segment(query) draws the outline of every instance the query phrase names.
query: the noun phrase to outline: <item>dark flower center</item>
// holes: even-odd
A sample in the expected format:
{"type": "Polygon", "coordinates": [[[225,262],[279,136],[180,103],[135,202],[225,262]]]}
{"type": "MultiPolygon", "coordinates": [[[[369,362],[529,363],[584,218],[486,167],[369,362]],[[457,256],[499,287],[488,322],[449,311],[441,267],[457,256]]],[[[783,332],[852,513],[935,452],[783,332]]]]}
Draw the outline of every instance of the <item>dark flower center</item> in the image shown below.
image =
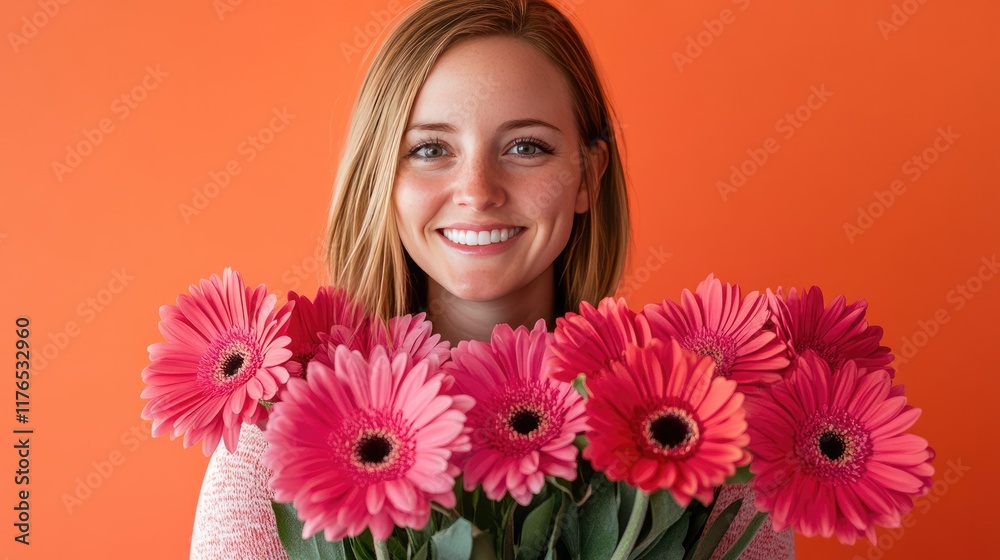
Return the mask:
{"type": "Polygon", "coordinates": [[[665,448],[671,449],[680,445],[686,441],[690,436],[690,431],[688,423],[676,415],[670,414],[661,417],[653,421],[650,425],[650,433],[652,438],[659,444],[665,448]]]}
{"type": "Polygon", "coordinates": [[[301,371],[299,375],[303,378],[306,378],[308,364],[315,356],[315,352],[305,352],[303,353],[295,354],[292,359],[301,365],[301,371]]]}
{"type": "Polygon", "coordinates": [[[833,432],[824,432],[819,439],[819,448],[822,454],[831,461],[837,461],[843,456],[846,448],[845,443],[841,435],[833,432]]]}
{"type": "Polygon", "coordinates": [[[380,464],[391,454],[393,447],[391,442],[381,435],[367,435],[360,439],[356,448],[356,453],[360,462],[367,464],[380,464]]]}
{"type": "Polygon", "coordinates": [[[510,428],[522,435],[529,435],[539,427],[540,421],[540,417],[536,412],[529,410],[520,410],[513,415],[509,421],[510,428]]]}
{"type": "Polygon", "coordinates": [[[734,366],[736,357],[736,346],[732,338],[725,334],[712,331],[707,329],[687,335],[680,345],[700,356],[710,356],[716,363],[715,374],[728,378],[734,366]]]}
{"type": "Polygon", "coordinates": [[[865,426],[843,409],[819,410],[803,421],[795,434],[795,454],[800,461],[804,472],[832,485],[852,484],[866,473],[868,463],[874,452],[871,434],[865,426]]]}
{"type": "Polygon", "coordinates": [[[238,373],[244,365],[244,356],[238,353],[234,353],[226,357],[221,367],[222,373],[226,378],[230,378],[238,373]]]}
{"type": "MultiPolygon", "coordinates": [[[[232,396],[234,390],[242,386],[257,373],[264,361],[265,349],[261,347],[255,331],[241,329],[234,326],[219,335],[204,351],[199,361],[197,374],[199,387],[205,396],[220,397],[224,395],[228,398],[232,396]]],[[[273,393],[268,393],[265,398],[273,397],[273,393]]]]}
{"type": "Polygon", "coordinates": [[[833,369],[838,368],[844,361],[835,345],[829,344],[818,338],[812,338],[796,342],[794,346],[797,353],[802,354],[808,350],[812,350],[833,369]]]}

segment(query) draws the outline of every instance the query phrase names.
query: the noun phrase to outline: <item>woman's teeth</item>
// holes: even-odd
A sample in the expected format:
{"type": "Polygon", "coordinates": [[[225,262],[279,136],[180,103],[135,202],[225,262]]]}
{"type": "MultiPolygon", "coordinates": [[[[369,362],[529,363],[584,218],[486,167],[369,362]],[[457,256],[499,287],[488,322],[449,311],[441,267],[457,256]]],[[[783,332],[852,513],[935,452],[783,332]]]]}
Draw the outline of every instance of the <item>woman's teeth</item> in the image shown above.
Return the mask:
{"type": "Polygon", "coordinates": [[[513,228],[495,229],[491,231],[479,231],[452,229],[442,229],[443,233],[446,238],[455,243],[472,246],[485,245],[504,242],[518,234],[524,228],[518,227],[513,228]]]}

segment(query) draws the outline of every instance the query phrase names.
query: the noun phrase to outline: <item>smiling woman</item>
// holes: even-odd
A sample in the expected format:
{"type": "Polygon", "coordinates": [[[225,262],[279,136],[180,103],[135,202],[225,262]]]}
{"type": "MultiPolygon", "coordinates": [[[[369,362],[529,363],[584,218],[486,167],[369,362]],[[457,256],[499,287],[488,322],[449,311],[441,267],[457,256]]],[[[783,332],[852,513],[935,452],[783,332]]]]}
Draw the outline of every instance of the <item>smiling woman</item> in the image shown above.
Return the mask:
{"type": "MultiPolygon", "coordinates": [[[[329,283],[353,296],[367,313],[381,319],[426,310],[436,333],[456,347],[463,340],[489,341],[495,325],[554,327],[556,318],[586,302],[593,304],[615,292],[624,266],[629,234],[629,212],[623,168],[615,132],[615,117],[590,54],[573,25],[558,9],[544,0],[432,0],[417,7],[389,35],[373,61],[356,103],[336,180],[328,230],[329,283]]],[[[260,430],[246,426],[235,454],[221,449],[214,454],[202,488],[192,545],[192,558],[284,558],[270,506],[269,472],[259,462],[265,446],[260,430]]],[[[790,531],[780,538],[764,529],[745,556],[775,558],[774,550],[790,551],[790,531]]]]}
{"type": "Polygon", "coordinates": [[[376,55],[358,97],[336,183],[329,228],[330,282],[356,296],[369,312],[384,319],[424,308],[446,340],[487,340],[495,323],[530,326],[539,318],[551,319],[585,301],[595,302],[614,292],[624,266],[629,226],[628,207],[623,168],[612,126],[615,118],[590,55],[571,22],[550,3],[524,0],[477,2],[431,1],[419,6],[395,28],[376,55]]]}
{"type": "MultiPolygon", "coordinates": [[[[470,336],[482,340],[497,322],[529,323],[541,316],[551,325],[555,315],[555,262],[571,237],[575,214],[584,214],[591,206],[581,165],[580,130],[574,119],[570,89],[566,77],[540,51],[524,40],[501,36],[463,41],[443,54],[420,89],[403,138],[393,194],[397,231],[407,254],[427,277],[427,299],[433,301],[447,297],[453,305],[429,316],[440,333],[454,344],[470,336]],[[478,99],[479,111],[451,111],[468,99],[478,99]],[[483,303],[507,315],[506,321],[482,315],[483,303]],[[474,76],[499,86],[479,93],[474,76]]],[[[586,149],[584,163],[599,177],[607,164],[607,142],[595,138],[586,149]]]]}

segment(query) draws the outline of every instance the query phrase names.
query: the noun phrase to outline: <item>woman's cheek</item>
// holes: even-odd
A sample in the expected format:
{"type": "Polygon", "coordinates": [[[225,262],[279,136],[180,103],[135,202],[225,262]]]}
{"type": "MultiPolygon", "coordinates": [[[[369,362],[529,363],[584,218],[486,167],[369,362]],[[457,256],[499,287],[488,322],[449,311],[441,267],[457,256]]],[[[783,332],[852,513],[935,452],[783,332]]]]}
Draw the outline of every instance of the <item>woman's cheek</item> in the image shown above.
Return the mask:
{"type": "Polygon", "coordinates": [[[398,179],[394,187],[393,199],[398,216],[421,216],[433,211],[433,207],[438,201],[444,191],[440,188],[439,181],[427,178],[419,178],[411,175],[398,179]]]}
{"type": "Polygon", "coordinates": [[[531,219],[536,219],[546,214],[560,213],[567,207],[571,208],[572,194],[576,190],[572,188],[572,173],[565,169],[548,173],[532,182],[530,188],[526,189],[522,204],[524,214],[531,219]]]}

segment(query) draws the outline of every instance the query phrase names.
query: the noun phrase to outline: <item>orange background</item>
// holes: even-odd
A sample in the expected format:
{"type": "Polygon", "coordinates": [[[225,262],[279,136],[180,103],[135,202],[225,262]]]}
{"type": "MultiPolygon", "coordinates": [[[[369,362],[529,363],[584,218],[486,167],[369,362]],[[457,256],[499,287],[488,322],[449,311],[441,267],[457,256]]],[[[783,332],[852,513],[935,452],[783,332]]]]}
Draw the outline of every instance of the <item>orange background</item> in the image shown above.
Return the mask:
{"type": "MultiPolygon", "coordinates": [[[[290,289],[313,293],[317,254],[347,120],[365,65],[360,54],[400,4],[383,0],[279,4],[231,0],[148,3],[7,0],[0,9],[2,94],[0,148],[0,257],[3,263],[0,351],[13,363],[15,317],[31,317],[33,365],[29,424],[16,425],[9,367],[0,412],[0,553],[13,558],[185,558],[206,456],[167,438],[153,440],[139,416],[146,345],[159,340],[157,309],[199,279],[233,265],[251,284],[265,283],[282,297],[290,289]],[[31,426],[31,546],[15,544],[14,428],[31,426]],[[287,108],[287,125],[270,135],[273,111],[287,108]],[[212,176],[223,177],[232,165],[225,189],[205,189],[212,176]],[[243,143],[253,134],[268,142],[252,152],[243,143]],[[185,220],[181,205],[201,206],[185,220]]],[[[982,263],[1000,252],[996,172],[1000,54],[995,27],[1000,8],[990,1],[886,0],[829,3],[727,0],[652,3],[576,0],[574,8],[608,82],[622,122],[635,219],[632,261],[623,289],[634,308],[693,287],[710,272],[750,289],[819,284],[826,294],[868,299],[871,322],[885,327],[886,341],[897,353],[924,328],[897,377],[924,415],[914,428],[937,448],[938,485],[913,513],[914,527],[895,532],[881,530],[883,549],[799,537],[799,558],[895,558],[976,557],[996,547],[996,369],[994,355],[1000,283],[982,263]],[[743,184],[723,197],[718,181],[730,182],[733,165],[753,171],[743,184]],[[932,162],[916,176],[911,157],[925,157],[932,162]],[[957,135],[933,148],[939,128],[957,135]],[[798,111],[799,128],[789,128],[785,115],[798,111]],[[862,228],[849,236],[844,223],[862,228]]]]}

